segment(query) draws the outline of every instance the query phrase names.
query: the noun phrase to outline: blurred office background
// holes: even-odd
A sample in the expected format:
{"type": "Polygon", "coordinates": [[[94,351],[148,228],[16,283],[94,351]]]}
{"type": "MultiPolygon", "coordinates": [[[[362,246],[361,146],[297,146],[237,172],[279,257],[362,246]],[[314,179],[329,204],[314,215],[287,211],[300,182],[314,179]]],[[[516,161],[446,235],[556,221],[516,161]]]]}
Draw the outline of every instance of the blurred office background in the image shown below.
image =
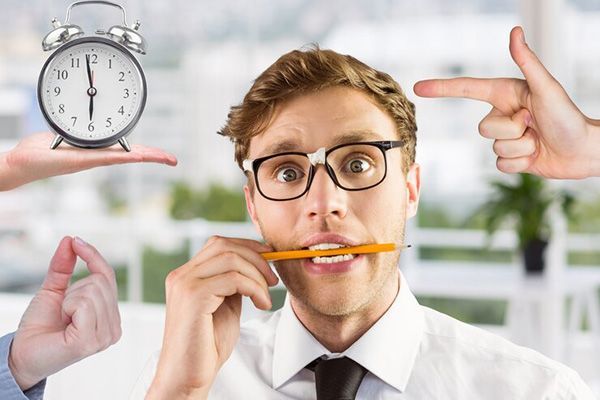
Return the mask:
{"type": "MultiPolygon", "coordinates": [[[[230,105],[238,104],[255,77],[283,53],[313,43],[354,56],[394,76],[417,107],[418,135],[417,160],[422,166],[422,198],[418,218],[410,222],[408,240],[415,246],[401,259],[401,267],[422,303],[530,346],[575,368],[591,386],[600,391],[600,315],[597,292],[600,287],[600,180],[547,181],[547,190],[572,192],[576,200],[570,217],[554,206],[547,215],[552,234],[544,276],[526,277],[516,250],[516,236],[509,221],[489,243],[480,218],[470,216],[492,195],[491,179],[513,183],[516,177],[498,173],[490,142],[477,135],[477,122],[490,110],[488,104],[456,99],[420,99],[412,91],[413,84],[423,78],[463,76],[494,77],[522,77],[508,53],[508,35],[513,25],[524,25],[528,41],[586,115],[600,118],[600,2],[592,0],[513,0],[423,1],[383,0],[187,1],[123,0],[130,24],[137,18],[150,47],[147,55],[139,57],[147,76],[149,91],[147,109],[129,141],[163,148],[177,155],[180,164],[175,168],[156,165],[115,166],[42,181],[0,195],[0,333],[14,330],[24,307],[41,282],[54,249],[62,235],[78,235],[97,246],[117,271],[125,332],[119,344],[48,379],[47,399],[91,399],[126,398],[148,357],[160,347],[164,309],[164,276],[196,253],[210,234],[257,237],[247,220],[241,188],[245,179],[233,161],[233,146],[216,133],[223,125],[230,105]]],[[[35,95],[38,74],[47,56],[40,44],[54,16],[63,22],[68,0],[3,0],[0,27],[0,152],[9,151],[23,137],[46,128],[35,95]]],[[[89,32],[119,23],[121,16],[109,7],[78,7],[70,18],[89,32]]],[[[284,287],[273,290],[276,306],[282,303],[284,287]]],[[[256,312],[246,303],[243,318],[249,318],[256,312]]],[[[78,265],[77,277],[86,276],[84,265],[78,265]]]]}

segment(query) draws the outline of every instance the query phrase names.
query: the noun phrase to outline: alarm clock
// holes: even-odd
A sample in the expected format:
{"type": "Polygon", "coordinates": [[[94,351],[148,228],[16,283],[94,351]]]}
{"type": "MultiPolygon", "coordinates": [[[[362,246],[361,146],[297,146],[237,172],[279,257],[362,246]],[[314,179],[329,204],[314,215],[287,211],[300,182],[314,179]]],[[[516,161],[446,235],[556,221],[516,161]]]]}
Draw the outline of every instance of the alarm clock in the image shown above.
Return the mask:
{"type": "Polygon", "coordinates": [[[138,122],[144,110],[147,93],[145,76],[140,64],[132,52],[146,55],[146,41],[138,32],[140,21],[128,27],[125,9],[120,5],[109,1],[99,0],[88,0],[73,2],[67,9],[65,24],[61,24],[55,17],[51,22],[54,29],[46,35],[42,42],[43,51],[55,50],[43,65],[38,81],[37,94],[40,109],[50,128],[56,135],[50,147],[55,150],[63,140],[74,146],[85,148],[95,148],[108,147],[118,142],[126,151],[132,151],[126,138],[138,122]],[[80,26],[69,23],[71,10],[78,6],[92,4],[105,5],[118,8],[122,11],[123,21],[122,25],[115,25],[106,31],[98,29],[93,36],[86,36],[80,26]]]}

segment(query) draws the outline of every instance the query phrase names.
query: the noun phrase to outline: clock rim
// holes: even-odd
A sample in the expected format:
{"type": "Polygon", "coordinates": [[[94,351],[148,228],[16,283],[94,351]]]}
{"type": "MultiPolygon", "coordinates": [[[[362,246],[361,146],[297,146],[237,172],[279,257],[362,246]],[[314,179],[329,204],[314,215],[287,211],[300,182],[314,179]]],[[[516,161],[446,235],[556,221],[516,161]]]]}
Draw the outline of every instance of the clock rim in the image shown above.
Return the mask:
{"type": "Polygon", "coordinates": [[[39,75],[37,89],[38,104],[43,116],[53,133],[59,135],[67,142],[72,145],[83,148],[95,148],[108,147],[116,143],[121,139],[129,135],[139,121],[145,108],[147,93],[147,85],[144,72],[137,58],[126,48],[118,43],[106,38],[93,36],[91,37],[77,38],[57,48],[48,58],[45,62],[39,75]],[[71,135],[56,124],[49,116],[43,104],[43,88],[42,84],[47,74],[49,65],[52,61],[66,50],[81,43],[102,43],[110,46],[121,52],[132,60],[133,64],[142,84],[142,93],[140,99],[140,107],[129,124],[115,134],[102,139],[84,139],[71,135]]]}

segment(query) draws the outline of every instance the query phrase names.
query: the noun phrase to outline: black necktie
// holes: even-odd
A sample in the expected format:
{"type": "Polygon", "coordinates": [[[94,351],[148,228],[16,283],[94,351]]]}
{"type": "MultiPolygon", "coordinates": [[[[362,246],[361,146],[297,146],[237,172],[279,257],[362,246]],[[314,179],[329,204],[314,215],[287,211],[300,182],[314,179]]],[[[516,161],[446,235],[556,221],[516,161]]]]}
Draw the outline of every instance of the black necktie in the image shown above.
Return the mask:
{"type": "Polygon", "coordinates": [[[307,368],[315,372],[317,400],[354,400],[357,392],[362,380],[368,371],[358,363],[347,357],[342,357],[333,359],[323,359],[319,358],[307,365],[307,368]]]}

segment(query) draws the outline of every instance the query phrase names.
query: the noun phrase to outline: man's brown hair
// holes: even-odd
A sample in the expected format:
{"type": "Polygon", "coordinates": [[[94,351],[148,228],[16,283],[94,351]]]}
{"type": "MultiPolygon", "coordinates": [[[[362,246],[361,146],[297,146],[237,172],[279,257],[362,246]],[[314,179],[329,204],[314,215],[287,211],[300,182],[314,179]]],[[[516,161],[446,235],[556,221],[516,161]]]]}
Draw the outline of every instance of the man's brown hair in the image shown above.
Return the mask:
{"type": "Polygon", "coordinates": [[[405,174],[415,161],[416,133],[415,105],[407,99],[400,86],[390,75],[374,69],[351,56],[340,54],[331,50],[324,50],[315,46],[305,50],[295,50],[283,55],[257,78],[241,104],[231,107],[226,124],[219,133],[230,138],[235,143],[235,159],[241,169],[243,160],[247,158],[252,137],[264,132],[271,122],[277,106],[287,100],[304,93],[313,92],[336,86],[341,86],[356,89],[372,97],[381,108],[394,120],[400,140],[404,140],[402,168],[405,174]]]}

